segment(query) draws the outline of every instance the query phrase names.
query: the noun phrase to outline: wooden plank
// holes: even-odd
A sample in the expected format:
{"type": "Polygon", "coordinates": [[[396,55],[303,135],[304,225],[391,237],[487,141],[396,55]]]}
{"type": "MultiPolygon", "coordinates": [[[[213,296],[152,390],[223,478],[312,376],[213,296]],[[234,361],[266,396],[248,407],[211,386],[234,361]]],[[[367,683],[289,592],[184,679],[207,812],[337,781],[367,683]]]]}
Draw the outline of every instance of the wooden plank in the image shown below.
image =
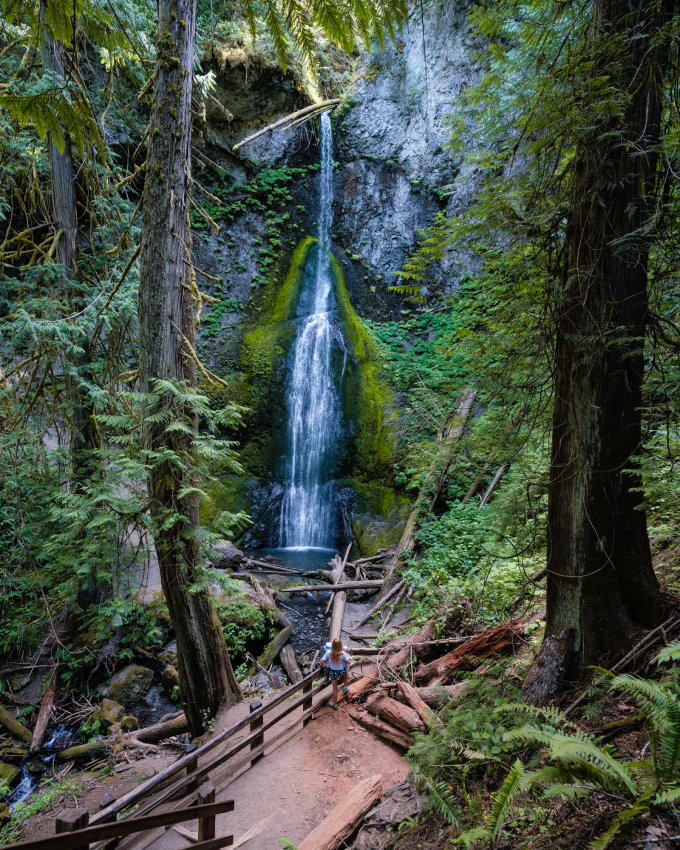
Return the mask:
{"type": "MultiPolygon", "coordinates": [[[[91,823],[103,823],[109,813],[117,813],[143,799],[147,797],[151,790],[166,782],[169,777],[184,770],[188,766],[195,756],[200,757],[226,741],[249,724],[252,720],[252,716],[247,716],[212,738],[200,747],[194,753],[185,756],[163,770],[120,798],[108,808],[103,810],[92,817],[91,823]]],[[[306,683],[313,681],[316,673],[312,672],[300,682],[287,689],[257,711],[264,715],[285,701],[293,694],[302,689],[306,683]]]]}
{"type": "MultiPolygon", "coordinates": [[[[2,850],[64,850],[68,850],[86,843],[128,835],[203,817],[218,815],[233,811],[234,801],[230,800],[201,806],[196,806],[175,811],[124,820],[100,825],[32,841],[15,843],[3,846],[2,850]]],[[[82,810],[71,810],[76,813],[82,810]]]]}
{"type": "Polygon", "coordinates": [[[367,580],[363,581],[349,581],[343,584],[310,585],[308,586],[297,586],[280,589],[277,593],[290,593],[303,591],[314,592],[319,592],[343,590],[374,589],[382,586],[384,580],[367,580]]]}
{"type": "Polygon", "coordinates": [[[346,842],[352,835],[362,820],[365,814],[377,805],[382,798],[382,775],[378,774],[364,780],[347,793],[344,798],[298,846],[298,850],[334,850],[346,846],[346,842]]]}

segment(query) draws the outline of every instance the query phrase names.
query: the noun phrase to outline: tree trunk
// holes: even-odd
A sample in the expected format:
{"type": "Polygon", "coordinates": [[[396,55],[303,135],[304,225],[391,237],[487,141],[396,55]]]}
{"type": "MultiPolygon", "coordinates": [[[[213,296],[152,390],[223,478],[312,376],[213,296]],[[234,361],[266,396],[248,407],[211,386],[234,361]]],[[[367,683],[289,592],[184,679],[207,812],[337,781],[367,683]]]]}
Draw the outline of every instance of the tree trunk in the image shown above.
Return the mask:
{"type": "Polygon", "coordinates": [[[594,5],[591,37],[594,65],[591,75],[612,74],[612,82],[628,100],[624,113],[580,136],[574,165],[571,210],[566,231],[562,284],[557,306],[556,375],[548,517],[547,637],[573,627],[576,631],[572,675],[588,664],[610,664],[629,646],[636,626],[653,627],[667,616],[668,607],[653,571],[638,472],[631,457],[640,451],[644,339],[647,319],[647,272],[656,175],[663,89],[668,47],[659,37],[673,7],[671,0],[598,0],[594,5]]]}
{"type": "Polygon", "coordinates": [[[160,418],[161,410],[189,426],[189,430],[197,433],[197,413],[181,396],[196,386],[195,368],[189,349],[194,340],[193,306],[190,293],[182,286],[189,280],[191,238],[189,220],[191,103],[196,11],[195,0],[160,0],[158,7],[156,86],[151,118],[143,205],[140,268],[139,316],[140,328],[139,371],[142,393],[154,392],[157,380],[173,382],[178,394],[168,392],[146,405],[144,438],[146,449],[166,455],[154,462],[148,483],[151,515],[163,589],[178,643],[178,666],[182,704],[193,736],[203,733],[206,720],[241,698],[216,613],[206,590],[191,594],[190,588],[200,574],[200,553],[198,541],[198,495],[187,490],[196,486],[193,433],[167,430],[160,418]]]}

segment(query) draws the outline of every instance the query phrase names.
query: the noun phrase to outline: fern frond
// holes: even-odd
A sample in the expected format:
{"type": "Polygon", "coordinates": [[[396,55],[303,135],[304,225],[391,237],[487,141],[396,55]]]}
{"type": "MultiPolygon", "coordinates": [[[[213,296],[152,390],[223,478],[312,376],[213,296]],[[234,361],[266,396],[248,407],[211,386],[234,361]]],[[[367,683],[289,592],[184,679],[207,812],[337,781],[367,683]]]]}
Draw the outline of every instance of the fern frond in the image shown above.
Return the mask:
{"type": "Polygon", "coordinates": [[[680,786],[675,785],[666,788],[658,793],[653,799],[652,803],[656,806],[675,802],[680,800],[680,786]]]}
{"type": "Polygon", "coordinates": [[[495,797],[491,812],[490,830],[493,838],[499,833],[503,822],[511,804],[522,789],[521,784],[524,771],[524,766],[518,758],[511,768],[502,785],[495,797]]]}
{"type": "Polygon", "coordinates": [[[454,828],[458,827],[458,819],[451,805],[451,798],[452,796],[446,783],[442,781],[438,781],[430,780],[430,796],[432,800],[433,806],[454,828]]]}
{"type": "Polygon", "coordinates": [[[660,652],[657,661],[658,665],[666,662],[680,659],[680,641],[675,641],[664,647],[660,652]]]}
{"type": "Polygon", "coordinates": [[[648,810],[650,806],[651,791],[647,793],[637,800],[630,808],[623,811],[616,815],[609,828],[603,836],[591,842],[588,846],[588,850],[605,850],[624,825],[629,822],[634,818],[648,810]]]}

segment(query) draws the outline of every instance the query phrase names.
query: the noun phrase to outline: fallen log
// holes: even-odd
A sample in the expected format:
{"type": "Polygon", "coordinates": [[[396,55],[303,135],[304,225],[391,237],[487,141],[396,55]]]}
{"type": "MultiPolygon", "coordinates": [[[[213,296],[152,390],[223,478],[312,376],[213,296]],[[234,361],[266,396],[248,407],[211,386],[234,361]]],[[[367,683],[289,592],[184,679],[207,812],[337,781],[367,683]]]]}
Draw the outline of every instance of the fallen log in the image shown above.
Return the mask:
{"type": "Polygon", "coordinates": [[[280,658],[292,684],[297,684],[303,677],[293,648],[290,642],[287,642],[282,648],[280,652],[280,658]]]}
{"type": "Polygon", "coordinates": [[[429,663],[421,663],[415,671],[415,679],[417,683],[432,686],[446,683],[454,670],[470,669],[469,657],[473,656],[478,659],[491,657],[496,654],[505,654],[517,646],[524,627],[518,620],[511,620],[472,638],[446,655],[429,663]]]}
{"type": "Polygon", "coordinates": [[[312,115],[320,111],[326,111],[332,108],[340,102],[340,99],[329,99],[313,104],[286,116],[267,126],[232,146],[232,151],[236,152],[239,148],[266,133],[278,128],[306,115],[312,115]]]}
{"type": "MultiPolygon", "coordinates": [[[[343,576],[347,562],[347,560],[352,543],[349,543],[343,561],[332,571],[331,583],[335,584],[340,584],[344,583],[344,578],[343,576]]],[[[327,614],[336,597],[336,593],[333,591],[327,605],[325,613],[327,614]]],[[[346,599],[346,593],[345,595],[345,601],[346,599]]]]}
{"type": "Polygon", "coordinates": [[[458,441],[462,435],[476,396],[476,392],[468,389],[459,398],[457,407],[452,416],[448,417],[438,435],[438,445],[436,454],[428,470],[423,484],[393,557],[388,566],[385,575],[385,583],[379,598],[385,596],[390,587],[392,577],[397,566],[402,552],[409,553],[413,551],[418,523],[422,514],[431,511],[446,480],[447,475],[454,458],[455,451],[458,441]]]}
{"type": "Polygon", "coordinates": [[[361,707],[352,705],[345,709],[347,714],[353,719],[365,728],[388,741],[406,750],[410,749],[415,743],[415,739],[401,730],[396,728],[376,717],[361,707]]]}
{"type": "Polygon", "coordinates": [[[107,753],[112,747],[117,746],[123,748],[137,746],[141,744],[154,744],[160,741],[190,731],[184,712],[181,716],[132,733],[109,736],[101,740],[73,746],[59,752],[56,757],[62,761],[91,758],[107,753]]]}
{"type": "Polygon", "coordinates": [[[442,725],[440,720],[430,707],[425,703],[416,690],[409,684],[400,680],[397,684],[400,692],[412,708],[418,715],[423,723],[429,728],[437,727],[442,725]]]}
{"type": "MultiPolygon", "coordinates": [[[[378,672],[377,668],[372,668],[366,675],[349,686],[349,692],[345,695],[348,701],[352,701],[357,699],[364,694],[372,690],[378,683],[378,672]]],[[[340,697],[342,700],[343,696],[341,693],[340,697]]]]}
{"type": "Polygon", "coordinates": [[[348,581],[342,584],[296,586],[280,589],[278,593],[289,593],[305,591],[310,592],[321,592],[343,590],[374,589],[382,586],[384,580],[368,580],[364,581],[348,581]]]}
{"type": "Polygon", "coordinates": [[[414,688],[415,692],[422,701],[431,709],[441,709],[460,699],[469,691],[470,685],[469,681],[463,681],[452,685],[429,688],[414,688]]]}
{"type": "Polygon", "coordinates": [[[32,744],[33,734],[22,724],[7,711],[4,706],[0,705],[0,723],[15,737],[30,745],[32,744]]]}
{"type": "Polygon", "coordinates": [[[292,624],[277,633],[275,637],[258,660],[259,664],[266,669],[272,664],[292,635],[295,629],[292,624]]]}
{"type": "Polygon", "coordinates": [[[298,846],[298,850],[336,850],[341,847],[347,846],[346,842],[353,834],[363,819],[364,815],[378,804],[382,797],[382,775],[376,775],[364,780],[343,796],[342,800],[298,846]]]}
{"type": "Polygon", "coordinates": [[[50,717],[56,694],[57,682],[57,671],[58,665],[54,665],[49,682],[44,694],[39,712],[33,732],[30,752],[34,753],[40,749],[49,723],[50,717]]]}
{"type": "Polygon", "coordinates": [[[380,560],[383,560],[394,555],[394,550],[388,550],[370,557],[359,559],[352,562],[348,562],[349,565],[355,567],[359,565],[365,565],[363,564],[373,563],[380,560]]]}
{"type": "Polygon", "coordinates": [[[371,610],[355,627],[356,629],[360,628],[368,622],[379,610],[385,604],[403,587],[404,582],[400,581],[389,591],[379,603],[374,606],[371,610]]]}
{"type": "Polygon", "coordinates": [[[132,742],[136,741],[142,743],[156,743],[167,738],[182,734],[189,731],[189,727],[184,712],[177,717],[134,732],[129,740],[132,742]]]}
{"type": "Polygon", "coordinates": [[[366,703],[367,710],[407,733],[417,731],[424,732],[426,728],[425,724],[414,709],[388,696],[382,689],[370,695],[366,703]]]}

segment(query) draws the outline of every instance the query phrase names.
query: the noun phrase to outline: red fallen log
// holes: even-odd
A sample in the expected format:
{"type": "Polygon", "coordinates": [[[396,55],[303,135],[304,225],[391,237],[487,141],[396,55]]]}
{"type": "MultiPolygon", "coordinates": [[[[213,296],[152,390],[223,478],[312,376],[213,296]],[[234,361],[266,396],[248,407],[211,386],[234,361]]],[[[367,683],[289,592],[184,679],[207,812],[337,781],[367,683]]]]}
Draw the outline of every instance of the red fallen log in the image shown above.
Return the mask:
{"type": "Polygon", "coordinates": [[[340,802],[302,842],[299,846],[299,850],[338,850],[338,848],[350,846],[346,843],[356,830],[365,815],[379,803],[382,798],[382,775],[376,775],[364,780],[348,792],[345,792],[340,802]]]}
{"type": "Polygon", "coordinates": [[[406,750],[410,749],[414,745],[415,741],[411,736],[383,721],[373,715],[361,707],[352,705],[344,709],[350,717],[370,731],[390,742],[406,750]]]}
{"type": "Polygon", "coordinates": [[[407,733],[415,731],[425,732],[426,726],[413,708],[391,698],[383,690],[370,695],[366,703],[366,707],[370,712],[407,733]]]}
{"type": "Polygon", "coordinates": [[[378,671],[375,667],[369,670],[367,675],[352,683],[349,687],[349,691],[346,695],[341,694],[340,699],[346,697],[349,702],[356,700],[364,694],[374,689],[379,684],[378,671]]]}
{"type": "Polygon", "coordinates": [[[511,651],[513,647],[519,645],[519,638],[523,631],[523,624],[517,620],[511,620],[472,638],[446,655],[429,663],[419,665],[415,673],[416,684],[432,686],[446,683],[455,670],[461,670],[470,669],[469,657],[486,658],[498,654],[506,654],[511,651]]]}

